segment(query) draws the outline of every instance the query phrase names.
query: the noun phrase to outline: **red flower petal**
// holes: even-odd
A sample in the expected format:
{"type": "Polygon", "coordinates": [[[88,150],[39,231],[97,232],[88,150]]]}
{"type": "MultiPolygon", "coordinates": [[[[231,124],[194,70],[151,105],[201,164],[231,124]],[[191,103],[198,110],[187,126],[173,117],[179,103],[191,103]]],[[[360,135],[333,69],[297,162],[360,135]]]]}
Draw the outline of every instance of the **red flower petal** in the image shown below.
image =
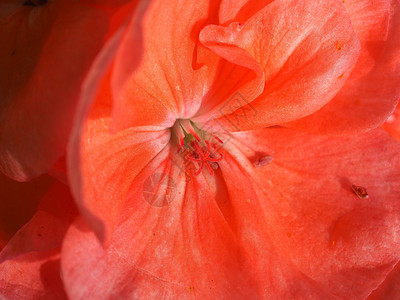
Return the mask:
{"type": "Polygon", "coordinates": [[[71,154],[69,163],[71,183],[76,196],[77,203],[81,212],[98,235],[102,241],[109,239],[112,233],[115,221],[128,192],[133,179],[150,160],[169,142],[170,131],[155,127],[130,128],[112,134],[110,128],[112,108],[111,103],[110,76],[108,75],[101,83],[96,100],[88,115],[84,115],[76,129],[77,135],[71,145],[71,154]]]}
{"type": "MultiPolygon", "coordinates": [[[[82,100],[77,110],[76,120],[71,139],[70,146],[67,150],[67,162],[70,184],[80,210],[102,240],[112,232],[115,218],[123,201],[123,197],[119,198],[124,192],[118,185],[122,183],[117,180],[112,190],[105,194],[102,190],[100,194],[110,195],[111,199],[117,199],[116,203],[110,203],[109,199],[103,199],[104,201],[96,202],[96,189],[103,189],[101,178],[108,180],[108,176],[114,173],[116,159],[107,163],[107,159],[114,155],[115,150],[125,158],[146,153],[145,149],[140,149],[140,141],[136,142],[125,132],[115,136],[111,134],[109,127],[112,103],[111,78],[124,81],[124,77],[113,77],[114,67],[113,63],[118,53],[120,43],[125,44],[129,36],[138,37],[140,28],[135,26],[134,19],[125,27],[121,28],[110,40],[98,56],[87,78],[82,94],[82,100]],[[90,180],[90,174],[98,177],[99,182],[92,182],[86,187],[90,180]],[[85,160],[88,156],[93,166],[85,164],[85,160]],[[135,147],[137,148],[133,153],[128,152],[135,147]],[[88,146],[88,149],[81,149],[82,146],[88,146]],[[106,147],[110,146],[110,150],[101,146],[106,147]],[[89,155],[97,155],[92,157],[89,155]],[[103,155],[108,157],[100,157],[103,155]]],[[[145,160],[145,157],[136,157],[136,161],[145,160]]],[[[123,82],[114,81],[117,86],[122,86],[123,82]]],[[[134,65],[133,59],[129,64],[128,68],[134,65]]],[[[130,165],[127,168],[136,166],[130,165]]],[[[136,172],[133,167],[132,172],[136,172]]]]}
{"type": "Polygon", "coordinates": [[[39,202],[47,191],[53,182],[53,179],[46,175],[37,178],[30,182],[22,183],[14,181],[0,173],[0,242],[0,251],[12,236],[33,216],[37,209],[39,202]]]}
{"type": "Polygon", "coordinates": [[[65,299],[66,297],[59,273],[60,267],[59,263],[61,242],[67,229],[77,215],[77,212],[67,187],[59,183],[55,183],[43,199],[37,212],[31,220],[21,228],[2,251],[0,254],[0,295],[8,299],[65,299]]]}
{"type": "Polygon", "coordinates": [[[324,290],[341,299],[364,299],[381,283],[400,258],[399,248],[400,244],[400,205],[397,200],[400,194],[400,144],[389,137],[380,129],[361,136],[331,139],[312,136],[281,128],[236,134],[236,138],[243,140],[238,146],[235,157],[240,165],[226,158],[227,167],[220,163],[232,203],[228,213],[240,212],[240,221],[246,230],[252,232],[257,239],[251,239],[243,232],[241,242],[252,250],[256,261],[255,267],[262,272],[268,267],[269,262],[264,260],[265,236],[269,238],[280,258],[293,266],[324,290]],[[265,154],[272,155],[274,159],[267,165],[254,170],[251,166],[258,157],[265,154]],[[360,199],[351,188],[352,184],[365,187],[369,195],[368,199],[360,199]],[[242,204],[250,193],[262,194],[260,198],[250,197],[247,206],[242,204]]]}
{"type": "MultiPolygon", "coordinates": [[[[124,90],[116,95],[121,96],[114,105],[112,126],[114,130],[124,129],[130,126],[155,125],[167,127],[172,126],[176,118],[189,118],[197,111],[211,81],[214,70],[201,65],[197,58],[203,55],[205,50],[198,47],[198,36],[200,29],[216,18],[212,13],[215,9],[216,1],[203,1],[175,1],[152,1],[146,10],[143,20],[134,22],[141,24],[143,39],[143,57],[139,65],[128,80],[124,90]]],[[[137,43],[132,43],[123,51],[127,53],[136,53],[137,43]]]]}
{"type": "Polygon", "coordinates": [[[383,283],[374,291],[372,293],[367,299],[368,300],[375,300],[396,299],[400,294],[400,263],[397,263],[397,264],[394,268],[388,275],[385,279],[383,283]]]}
{"type": "Polygon", "coordinates": [[[400,105],[398,105],[398,106],[394,112],[382,126],[384,130],[385,130],[393,137],[399,141],[400,141],[400,105]]]}
{"type": "Polygon", "coordinates": [[[171,159],[174,154],[166,147],[135,177],[120,213],[117,225],[108,247],[104,249],[82,220],[68,231],[63,248],[62,270],[69,297],[76,299],[105,296],[110,290],[120,298],[150,298],[160,294],[169,299],[194,296],[204,299],[257,297],[284,299],[292,297],[323,299],[336,297],[340,298],[363,299],[380,284],[400,257],[396,250],[400,244],[400,208],[397,202],[400,192],[399,157],[400,145],[381,132],[375,131],[360,137],[330,139],[301,134],[285,129],[268,129],[261,131],[234,134],[241,143],[239,147],[228,147],[234,156],[226,155],[214,177],[204,173],[189,180],[171,159]],[[368,190],[369,199],[360,199],[351,188],[351,183],[364,186],[368,190]],[[269,163],[256,169],[251,166],[255,160],[269,163]],[[273,161],[260,159],[260,153],[274,155],[273,161]],[[154,178],[152,185],[145,185],[148,178],[154,178]],[[168,180],[157,180],[159,172],[168,180]],[[167,184],[156,184],[161,181],[167,184]]]}
{"type": "Polygon", "coordinates": [[[262,9],[267,5],[276,0],[222,0],[221,3],[219,13],[219,20],[221,24],[226,24],[232,22],[238,22],[243,23],[250,17],[255,14],[262,9]]]}
{"type": "Polygon", "coordinates": [[[243,24],[232,24],[226,28],[212,25],[205,28],[201,34],[201,39],[204,44],[227,60],[234,62],[235,57],[224,56],[226,49],[237,48],[246,50],[263,69],[265,76],[265,90],[257,99],[246,99],[251,103],[220,119],[229,128],[233,130],[245,130],[273,125],[292,120],[311,114],[320,108],[330,100],[342,86],[344,82],[337,78],[343,73],[348,74],[355,64],[359,51],[359,42],[354,33],[345,10],[338,1],[320,1],[276,0],[257,13],[243,24]],[[253,117],[245,120],[236,128],[232,127],[229,121],[249,109],[259,112],[253,117]]]}
{"type": "Polygon", "coordinates": [[[58,299],[63,300],[67,298],[60,276],[60,248],[50,250],[41,252],[31,252],[19,257],[14,260],[5,261],[0,266],[1,277],[0,278],[0,296],[4,299],[16,300],[25,299],[29,300],[44,299],[58,299]]]}
{"type": "Polygon", "coordinates": [[[218,208],[216,197],[216,187],[214,183],[200,176],[186,183],[184,173],[177,175],[180,171],[168,158],[168,150],[164,150],[162,154],[157,155],[157,161],[146,167],[135,180],[110,244],[105,250],[83,222],[76,223],[68,233],[63,245],[62,262],[62,273],[69,297],[76,299],[84,299],[88,297],[100,298],[112,291],[117,298],[132,299],[130,298],[147,299],[158,297],[179,299],[196,296],[202,299],[229,298],[257,298],[257,288],[248,274],[250,267],[240,250],[240,245],[235,243],[235,237],[218,208]],[[167,181],[174,191],[167,192],[170,198],[154,202],[149,199],[151,192],[156,200],[158,190],[161,196],[166,195],[163,187],[150,186],[146,184],[148,178],[161,173],[168,177],[173,176],[175,182],[167,181]]]}
{"type": "Polygon", "coordinates": [[[389,116],[398,102],[400,95],[400,1],[396,0],[391,1],[385,0],[374,1],[364,0],[346,1],[344,3],[352,21],[353,26],[361,42],[362,50],[357,64],[343,88],[336,97],[320,110],[312,115],[295,122],[289,125],[305,129],[309,131],[327,134],[348,134],[372,129],[382,124],[389,116]]]}
{"type": "Polygon", "coordinates": [[[46,171],[64,152],[83,78],[98,51],[103,44],[103,40],[109,29],[108,24],[109,17],[106,13],[78,1],[61,0],[59,1],[49,1],[44,5],[36,7],[23,5],[23,1],[3,1],[0,7],[0,22],[5,25],[0,28],[0,63],[2,67],[0,73],[0,93],[3,97],[0,112],[0,170],[14,179],[21,181],[30,179],[46,171]]]}

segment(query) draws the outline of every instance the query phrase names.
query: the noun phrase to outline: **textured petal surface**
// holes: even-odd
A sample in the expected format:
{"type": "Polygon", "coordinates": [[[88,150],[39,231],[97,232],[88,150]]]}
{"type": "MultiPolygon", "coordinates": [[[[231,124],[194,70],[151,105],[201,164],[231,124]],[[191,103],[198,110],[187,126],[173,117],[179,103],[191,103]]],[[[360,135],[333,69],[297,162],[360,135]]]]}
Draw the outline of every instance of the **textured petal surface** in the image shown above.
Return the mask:
{"type": "Polygon", "coordinates": [[[45,196],[41,202],[37,212],[31,220],[21,228],[9,242],[0,254],[0,296],[6,299],[64,299],[66,298],[59,272],[60,247],[65,233],[67,229],[77,215],[77,211],[74,204],[68,189],[65,185],[59,183],[55,183],[45,196]]]}
{"type": "Polygon", "coordinates": [[[359,53],[359,41],[355,35],[345,10],[338,1],[322,1],[276,0],[257,13],[244,23],[232,23],[227,27],[211,25],[201,31],[201,42],[224,58],[233,62],[235,58],[226,54],[226,49],[237,48],[245,50],[261,67],[264,72],[265,80],[265,87],[263,92],[257,99],[246,99],[249,104],[243,101],[240,108],[231,113],[228,109],[224,117],[219,119],[231,130],[245,130],[265,127],[296,119],[310,114],[320,108],[330,100],[342,86],[344,82],[341,75],[346,78],[355,64],[359,53]],[[248,110],[257,112],[250,118],[246,118],[237,126],[232,125],[236,120],[238,115],[245,115],[248,110]]]}
{"type": "Polygon", "coordinates": [[[198,49],[198,37],[200,29],[218,17],[213,15],[217,1],[156,1],[151,2],[147,8],[142,22],[137,23],[141,25],[143,40],[143,59],[129,79],[113,111],[113,130],[125,129],[130,126],[155,125],[168,127],[173,125],[176,118],[189,118],[197,111],[211,81],[213,70],[209,70],[206,66],[199,65],[197,61],[198,52],[203,52],[198,49]]]}
{"type": "Polygon", "coordinates": [[[173,160],[175,154],[167,146],[135,177],[118,219],[118,223],[108,247],[104,249],[84,221],[79,221],[69,230],[63,248],[62,271],[70,297],[75,299],[96,298],[111,291],[120,298],[153,298],[157,297],[189,299],[195,297],[206,299],[224,298],[233,299],[364,299],[384,280],[400,257],[396,250],[400,244],[400,206],[395,200],[399,198],[400,160],[398,156],[400,145],[381,131],[375,131],[360,137],[331,139],[312,136],[281,128],[237,134],[226,147],[227,153],[214,177],[205,172],[198,176],[188,178],[180,167],[184,161],[173,160]],[[351,184],[363,185],[368,190],[369,199],[361,199],[352,191],[351,184]],[[266,154],[274,156],[272,162],[263,166],[254,162],[266,154]]]}
{"type": "Polygon", "coordinates": [[[386,278],[384,282],[374,291],[371,294],[367,299],[370,300],[376,300],[395,299],[399,297],[400,293],[400,263],[398,263],[386,278]]]}
{"type": "Polygon", "coordinates": [[[343,1],[351,19],[355,31],[361,42],[362,49],[358,63],[342,89],[336,97],[320,110],[314,114],[289,125],[310,131],[326,134],[350,134],[375,128],[382,124],[393,111],[400,97],[400,0],[382,0],[376,1],[358,0],[356,1],[343,1]]]}
{"type": "MultiPolygon", "coordinates": [[[[171,131],[155,127],[129,128],[112,134],[110,128],[112,109],[112,100],[110,84],[110,73],[103,80],[97,91],[97,96],[93,105],[87,115],[82,118],[75,131],[77,135],[71,145],[69,161],[70,171],[70,179],[75,193],[78,206],[94,230],[102,240],[109,238],[113,230],[114,224],[133,179],[141,170],[168,142],[171,131]]],[[[90,97],[88,104],[90,108],[90,97]]]]}
{"type": "MultiPolygon", "coordinates": [[[[96,59],[84,85],[80,104],[77,110],[76,120],[67,153],[67,165],[71,187],[80,211],[101,239],[105,240],[109,236],[113,229],[115,219],[124,200],[124,194],[130,183],[131,176],[140,171],[140,166],[145,164],[157,151],[144,142],[153,139],[152,143],[157,145],[157,137],[169,134],[157,127],[139,129],[135,136],[136,131],[132,128],[113,134],[110,128],[113,100],[112,84],[116,88],[123,86],[126,74],[119,74],[136,66],[135,60],[140,61],[140,55],[128,60],[127,68],[118,68],[118,60],[124,52],[127,45],[133,46],[133,41],[140,36],[140,27],[135,23],[140,21],[144,8],[141,6],[136,8],[140,11],[125,27],[120,28],[103,49],[96,59]],[[128,173],[113,177],[115,171],[124,169],[128,173]],[[96,198],[98,194],[102,194],[106,197],[100,201],[96,198]],[[110,188],[104,191],[104,184],[111,182],[110,188]]],[[[141,47],[140,38],[136,47],[141,47]]],[[[133,54],[141,53],[136,50],[133,54]]]]}
{"type": "Polygon", "coordinates": [[[162,297],[166,299],[189,299],[196,297],[203,299],[240,299],[247,298],[256,299],[257,289],[247,271],[251,268],[243,266],[250,264],[244,257],[239,245],[235,241],[235,237],[218,208],[216,197],[218,187],[210,176],[200,176],[188,181],[184,172],[174,164],[170,158],[172,154],[167,146],[134,180],[109,247],[105,250],[85,224],[78,222],[69,232],[63,245],[62,274],[70,297],[74,299],[98,298],[112,291],[117,298],[125,298],[152,299],[162,297]],[[159,184],[158,174],[162,174],[166,184],[159,184]],[[108,268],[111,263],[113,268],[108,268]]]}
{"type": "Polygon", "coordinates": [[[44,5],[35,7],[23,5],[23,1],[3,1],[0,5],[0,42],[2,46],[0,52],[0,93],[2,97],[2,104],[0,108],[0,136],[2,141],[0,147],[0,170],[9,176],[20,181],[29,179],[48,170],[51,166],[64,152],[81,85],[86,72],[103,43],[104,38],[108,31],[108,14],[100,10],[77,1],[62,0],[48,2],[44,5]]]}
{"type": "MultiPolygon", "coordinates": [[[[259,240],[245,241],[244,245],[253,245],[256,255],[262,258],[262,237],[268,236],[283,261],[288,261],[302,274],[306,276],[324,290],[341,299],[364,299],[382,282],[399,259],[400,206],[397,200],[400,193],[400,160],[399,155],[400,145],[381,130],[377,130],[361,136],[331,139],[312,136],[280,128],[244,133],[239,133],[235,136],[243,142],[237,144],[236,158],[250,175],[240,176],[244,171],[230,162],[224,177],[235,201],[244,200],[253,182],[258,184],[254,191],[263,194],[258,202],[249,201],[248,205],[257,213],[246,212],[245,206],[240,209],[241,219],[249,219],[248,227],[259,231],[259,240]],[[369,198],[360,199],[352,189],[352,185],[362,186],[368,191],[369,198]],[[253,169],[252,164],[260,166],[260,158],[266,155],[273,156],[272,162],[261,167],[253,169]],[[265,226],[260,225],[261,217],[257,218],[256,214],[264,214],[265,226]],[[247,183],[243,178],[249,178],[247,183]]],[[[267,264],[260,259],[257,265],[262,269],[267,264]]]]}
{"type": "Polygon", "coordinates": [[[243,23],[250,17],[255,14],[260,10],[270,3],[275,0],[222,0],[221,3],[219,13],[219,20],[221,24],[226,24],[232,22],[238,22],[243,23]]]}

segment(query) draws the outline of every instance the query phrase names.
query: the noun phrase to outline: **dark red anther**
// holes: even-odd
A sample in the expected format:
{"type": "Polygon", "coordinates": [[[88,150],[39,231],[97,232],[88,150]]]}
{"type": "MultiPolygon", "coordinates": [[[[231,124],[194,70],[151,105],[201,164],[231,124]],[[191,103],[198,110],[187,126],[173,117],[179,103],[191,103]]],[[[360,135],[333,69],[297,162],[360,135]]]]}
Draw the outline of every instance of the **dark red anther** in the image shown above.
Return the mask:
{"type": "Polygon", "coordinates": [[[354,193],[361,199],[368,199],[369,197],[369,195],[365,187],[353,185],[351,187],[354,193]]]}
{"type": "Polygon", "coordinates": [[[264,156],[260,156],[258,159],[254,161],[254,166],[257,168],[259,168],[270,163],[273,159],[273,156],[269,155],[262,155],[264,156]]]}

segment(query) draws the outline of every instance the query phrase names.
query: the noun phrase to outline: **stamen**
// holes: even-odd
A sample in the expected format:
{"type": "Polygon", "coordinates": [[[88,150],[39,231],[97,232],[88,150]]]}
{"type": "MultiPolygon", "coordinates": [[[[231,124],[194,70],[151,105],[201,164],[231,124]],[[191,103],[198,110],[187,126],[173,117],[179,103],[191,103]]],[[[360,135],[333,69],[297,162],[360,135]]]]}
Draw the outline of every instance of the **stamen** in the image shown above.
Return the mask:
{"type": "Polygon", "coordinates": [[[216,140],[222,144],[223,144],[223,141],[215,135],[213,133],[212,137],[216,139],[216,140]]]}
{"type": "Polygon", "coordinates": [[[223,144],[222,140],[213,134],[208,134],[201,130],[192,122],[188,120],[179,121],[179,126],[173,129],[176,137],[178,138],[178,153],[182,153],[184,159],[198,165],[198,169],[194,173],[196,176],[200,174],[204,165],[210,174],[210,175],[214,175],[214,170],[217,170],[219,166],[217,162],[221,161],[224,157],[223,153],[217,150],[222,146],[217,147],[216,142],[223,144]]]}

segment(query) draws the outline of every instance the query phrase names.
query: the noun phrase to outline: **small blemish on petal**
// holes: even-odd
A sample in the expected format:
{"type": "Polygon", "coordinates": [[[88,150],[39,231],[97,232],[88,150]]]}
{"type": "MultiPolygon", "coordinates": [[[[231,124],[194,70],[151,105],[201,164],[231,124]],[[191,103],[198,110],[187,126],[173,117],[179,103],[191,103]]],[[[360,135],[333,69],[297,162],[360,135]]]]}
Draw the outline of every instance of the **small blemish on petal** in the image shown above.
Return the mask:
{"type": "Polygon", "coordinates": [[[351,187],[353,192],[361,199],[368,199],[369,197],[369,195],[365,187],[353,185],[351,187]]]}
{"type": "Polygon", "coordinates": [[[264,156],[260,156],[257,160],[254,161],[254,166],[257,168],[259,168],[268,164],[273,160],[273,156],[269,155],[262,155],[264,156]]]}
{"type": "Polygon", "coordinates": [[[344,72],[343,74],[342,74],[336,78],[340,79],[339,80],[343,78],[345,74],[344,72]]]}
{"type": "Polygon", "coordinates": [[[337,51],[342,51],[343,47],[343,43],[339,41],[338,40],[335,44],[337,51]]]}
{"type": "Polygon", "coordinates": [[[287,237],[291,238],[289,237],[292,237],[292,233],[288,232],[287,231],[287,235],[286,233],[287,237]]]}

